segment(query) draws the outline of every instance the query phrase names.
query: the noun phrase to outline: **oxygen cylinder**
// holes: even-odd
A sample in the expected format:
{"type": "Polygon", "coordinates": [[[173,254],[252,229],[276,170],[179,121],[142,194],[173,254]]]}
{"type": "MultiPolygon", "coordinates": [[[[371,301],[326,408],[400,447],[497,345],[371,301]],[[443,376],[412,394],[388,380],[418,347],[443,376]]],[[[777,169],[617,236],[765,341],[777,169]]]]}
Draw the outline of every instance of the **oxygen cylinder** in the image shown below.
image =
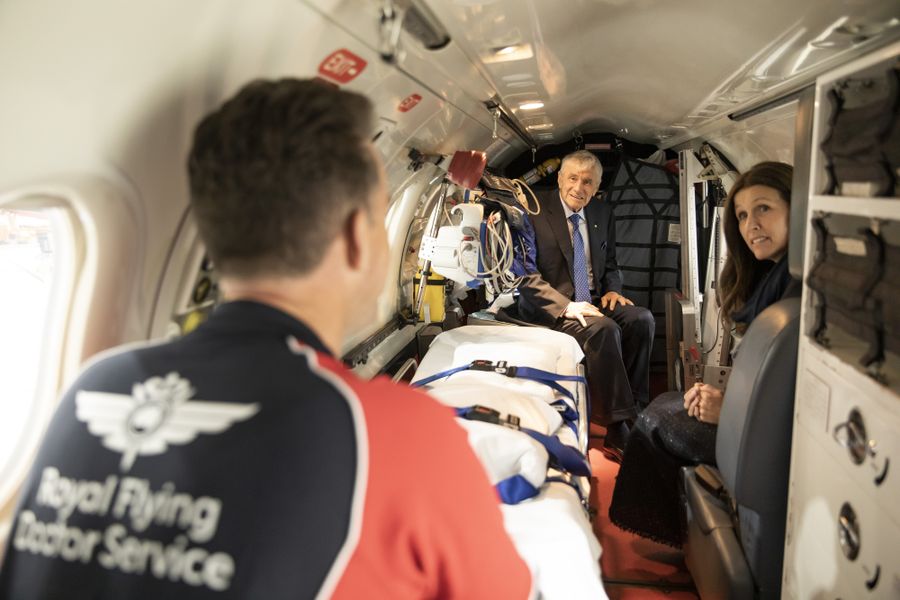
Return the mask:
{"type": "MultiPolygon", "coordinates": [[[[445,300],[444,289],[445,279],[442,275],[432,272],[428,278],[426,284],[424,299],[419,315],[419,319],[425,322],[443,322],[445,317],[445,300]]],[[[413,303],[417,296],[419,287],[421,280],[421,271],[418,270],[414,278],[413,293],[413,303]]]]}
{"type": "Polygon", "coordinates": [[[559,168],[561,161],[559,158],[554,157],[544,161],[521,177],[529,185],[533,184],[541,180],[541,179],[554,172],[559,168]]]}

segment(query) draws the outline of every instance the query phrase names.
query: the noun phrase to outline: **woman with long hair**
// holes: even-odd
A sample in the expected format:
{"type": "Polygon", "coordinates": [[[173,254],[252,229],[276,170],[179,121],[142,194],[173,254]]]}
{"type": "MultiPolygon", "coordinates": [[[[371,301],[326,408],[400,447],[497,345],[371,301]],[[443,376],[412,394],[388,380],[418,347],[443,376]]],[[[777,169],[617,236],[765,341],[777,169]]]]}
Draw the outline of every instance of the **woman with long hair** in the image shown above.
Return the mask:
{"type": "MultiPolygon", "coordinates": [[[[697,383],[685,393],[668,392],[659,396],[639,416],[626,447],[610,507],[610,519],[619,527],[669,545],[680,546],[682,540],[678,495],[678,473],[681,466],[700,463],[715,464],[715,437],[725,391],[705,383],[697,383]]],[[[787,264],[791,189],[793,167],[784,163],[764,161],[742,174],[729,192],[723,211],[723,225],[728,252],[725,264],[717,282],[717,297],[722,324],[738,339],[753,319],[768,306],[782,298],[799,295],[800,285],[790,275],[787,264]]]]}

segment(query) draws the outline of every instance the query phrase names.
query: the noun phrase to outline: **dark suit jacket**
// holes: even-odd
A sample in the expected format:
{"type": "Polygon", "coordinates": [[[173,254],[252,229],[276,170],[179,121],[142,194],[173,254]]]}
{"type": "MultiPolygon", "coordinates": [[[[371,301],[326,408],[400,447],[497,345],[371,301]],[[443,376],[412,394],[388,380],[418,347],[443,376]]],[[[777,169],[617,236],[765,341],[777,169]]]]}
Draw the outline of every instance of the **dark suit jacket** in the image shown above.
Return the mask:
{"type": "MultiPolygon", "coordinates": [[[[542,207],[539,215],[528,215],[535,229],[538,273],[526,275],[519,287],[519,316],[531,322],[552,326],[563,313],[574,295],[574,284],[572,280],[573,249],[565,214],[557,189],[537,193],[542,207]]],[[[594,197],[585,208],[594,284],[594,301],[608,291],[622,292],[622,281],[616,260],[615,247],[615,220],[611,206],[602,198],[594,197]]]]}

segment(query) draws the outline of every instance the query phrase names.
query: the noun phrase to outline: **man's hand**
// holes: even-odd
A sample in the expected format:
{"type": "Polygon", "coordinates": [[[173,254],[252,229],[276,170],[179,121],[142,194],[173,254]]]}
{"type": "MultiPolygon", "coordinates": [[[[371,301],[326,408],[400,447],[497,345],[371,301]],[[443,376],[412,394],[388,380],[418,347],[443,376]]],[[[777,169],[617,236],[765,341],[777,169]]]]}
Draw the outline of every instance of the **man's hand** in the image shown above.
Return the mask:
{"type": "Polygon", "coordinates": [[[684,395],[684,405],[689,415],[703,422],[714,424],[718,423],[724,396],[722,391],[710,385],[702,383],[697,383],[684,395]]]}
{"type": "Polygon", "coordinates": [[[583,316],[589,316],[602,317],[604,316],[597,307],[587,302],[570,302],[563,315],[566,318],[577,319],[583,327],[586,327],[586,322],[583,316]]]}
{"type": "Polygon", "coordinates": [[[632,301],[628,299],[616,292],[610,291],[603,295],[600,300],[602,308],[606,309],[607,307],[610,311],[614,310],[617,304],[624,306],[625,305],[635,305],[632,301]]]}

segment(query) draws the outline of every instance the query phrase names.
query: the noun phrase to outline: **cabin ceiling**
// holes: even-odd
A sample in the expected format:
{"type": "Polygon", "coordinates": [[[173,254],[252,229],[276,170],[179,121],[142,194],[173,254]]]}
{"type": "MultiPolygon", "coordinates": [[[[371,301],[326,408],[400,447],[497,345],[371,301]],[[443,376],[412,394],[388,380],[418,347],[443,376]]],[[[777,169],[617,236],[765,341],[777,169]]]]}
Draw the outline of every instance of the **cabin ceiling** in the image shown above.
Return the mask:
{"type": "Polygon", "coordinates": [[[344,50],[364,58],[369,67],[345,86],[373,97],[381,118],[386,161],[397,158],[396,177],[404,177],[408,147],[444,156],[459,148],[485,149],[496,165],[528,147],[567,141],[575,130],[616,132],[630,140],[670,147],[719,130],[729,114],[810,83],[818,73],[900,36],[900,0],[548,0],[205,0],[132,3],[113,0],[85,0],[75,4],[46,0],[0,2],[0,71],[5,75],[0,107],[0,191],[51,173],[72,170],[119,170],[139,187],[157,190],[158,197],[185,203],[181,160],[195,121],[252,77],[315,76],[329,56],[344,50]],[[382,45],[379,13],[387,6],[423,8],[453,40],[440,50],[427,50],[410,31],[402,31],[393,64],[378,60],[382,45]],[[526,133],[527,142],[519,139],[502,124],[493,140],[491,115],[484,104],[495,97],[526,133]],[[400,102],[415,96],[422,100],[415,112],[399,112],[400,102]],[[542,101],[543,107],[528,111],[520,107],[528,101],[542,101]]]}
{"type": "Polygon", "coordinates": [[[615,132],[634,141],[670,146],[697,136],[709,123],[768,97],[775,97],[804,85],[835,62],[896,37],[900,29],[900,3],[896,0],[719,0],[715,3],[702,0],[553,0],[413,0],[426,3],[454,41],[497,92],[502,103],[527,130],[538,146],[570,138],[574,130],[615,132]],[[543,102],[542,108],[527,110],[520,107],[527,102],[543,102]]]}

